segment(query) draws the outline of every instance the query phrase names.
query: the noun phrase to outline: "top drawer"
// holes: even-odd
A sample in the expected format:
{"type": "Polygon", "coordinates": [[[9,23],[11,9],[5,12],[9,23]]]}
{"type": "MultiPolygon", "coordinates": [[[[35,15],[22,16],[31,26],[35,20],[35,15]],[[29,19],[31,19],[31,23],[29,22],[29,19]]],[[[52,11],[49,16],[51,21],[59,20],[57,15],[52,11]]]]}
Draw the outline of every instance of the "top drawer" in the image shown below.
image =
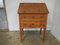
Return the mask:
{"type": "Polygon", "coordinates": [[[36,15],[30,14],[26,15],[20,15],[20,19],[23,20],[33,20],[31,19],[36,20],[41,20],[39,19],[46,20],[47,19],[47,15],[39,15],[41,14],[38,15],[34,14],[36,15]]]}

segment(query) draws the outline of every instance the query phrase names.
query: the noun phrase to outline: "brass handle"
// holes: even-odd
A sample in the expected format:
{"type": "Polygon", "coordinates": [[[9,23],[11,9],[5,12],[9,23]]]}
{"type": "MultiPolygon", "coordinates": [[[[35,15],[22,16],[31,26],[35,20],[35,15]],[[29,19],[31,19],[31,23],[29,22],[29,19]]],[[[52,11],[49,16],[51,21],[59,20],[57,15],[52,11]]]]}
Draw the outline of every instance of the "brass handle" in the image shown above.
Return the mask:
{"type": "Polygon", "coordinates": [[[33,23],[32,25],[34,25],[33,23]]]}
{"type": "Polygon", "coordinates": [[[40,16],[40,18],[45,18],[42,16],[40,16]]]}
{"type": "Polygon", "coordinates": [[[24,25],[26,25],[25,23],[24,25]]]}

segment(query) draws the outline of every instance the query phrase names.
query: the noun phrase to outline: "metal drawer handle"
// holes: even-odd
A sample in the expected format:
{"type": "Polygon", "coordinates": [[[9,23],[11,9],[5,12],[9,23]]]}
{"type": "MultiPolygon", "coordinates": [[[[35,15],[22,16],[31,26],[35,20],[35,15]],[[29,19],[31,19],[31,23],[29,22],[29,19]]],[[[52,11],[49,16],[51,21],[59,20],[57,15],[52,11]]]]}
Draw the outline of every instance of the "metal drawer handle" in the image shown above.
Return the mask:
{"type": "Polygon", "coordinates": [[[44,24],[39,24],[42,26],[44,24]]]}
{"type": "Polygon", "coordinates": [[[42,15],[40,18],[44,18],[42,15]]]}
{"type": "Polygon", "coordinates": [[[32,25],[34,25],[33,23],[32,25]]]}
{"type": "Polygon", "coordinates": [[[44,24],[40,24],[42,26],[46,26],[44,24]]]}
{"type": "Polygon", "coordinates": [[[26,25],[25,23],[24,25],[26,25]]]}

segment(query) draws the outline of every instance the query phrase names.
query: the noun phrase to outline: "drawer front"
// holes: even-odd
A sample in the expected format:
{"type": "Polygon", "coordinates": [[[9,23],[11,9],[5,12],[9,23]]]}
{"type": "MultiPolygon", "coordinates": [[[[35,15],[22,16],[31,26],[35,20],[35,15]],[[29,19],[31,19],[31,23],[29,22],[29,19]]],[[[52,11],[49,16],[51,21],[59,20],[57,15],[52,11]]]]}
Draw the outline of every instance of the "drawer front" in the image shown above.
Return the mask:
{"type": "Polygon", "coordinates": [[[46,27],[46,25],[47,15],[37,15],[39,16],[35,15],[20,15],[20,27],[27,28],[38,28],[42,27],[42,28],[46,27]]]}
{"type": "Polygon", "coordinates": [[[27,22],[25,23],[21,23],[21,27],[29,27],[27,28],[32,27],[30,28],[40,27],[39,24],[40,23],[37,23],[27,22]]]}
{"type": "Polygon", "coordinates": [[[46,20],[47,16],[48,15],[37,15],[39,16],[35,15],[20,15],[20,19],[23,20],[46,20]]]}
{"type": "Polygon", "coordinates": [[[22,22],[20,26],[22,27],[29,28],[30,27],[31,28],[35,28],[46,27],[46,23],[44,23],[46,22],[42,23],[37,22],[39,23],[34,22],[36,23],[28,22],[24,22],[23,24],[22,22]]]}
{"type": "Polygon", "coordinates": [[[35,28],[46,27],[46,22],[22,22],[20,23],[21,25],[20,24],[21,27],[30,28],[28,27],[35,28]]]}

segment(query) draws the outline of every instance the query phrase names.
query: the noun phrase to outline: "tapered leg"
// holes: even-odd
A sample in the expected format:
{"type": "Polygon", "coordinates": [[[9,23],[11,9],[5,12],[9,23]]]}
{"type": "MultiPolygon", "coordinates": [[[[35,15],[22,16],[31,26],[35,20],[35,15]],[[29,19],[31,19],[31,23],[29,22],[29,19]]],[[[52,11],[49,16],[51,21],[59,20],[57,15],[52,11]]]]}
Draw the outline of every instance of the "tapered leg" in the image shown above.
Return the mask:
{"type": "Polygon", "coordinates": [[[20,28],[20,42],[24,41],[23,40],[23,28],[20,28]]]}
{"type": "Polygon", "coordinates": [[[42,27],[40,30],[40,36],[42,32],[42,27]]]}
{"type": "Polygon", "coordinates": [[[22,33],[24,36],[24,32],[22,28],[22,33]]]}
{"type": "Polygon", "coordinates": [[[45,41],[45,40],[46,28],[44,28],[43,33],[43,41],[45,41]]]}

